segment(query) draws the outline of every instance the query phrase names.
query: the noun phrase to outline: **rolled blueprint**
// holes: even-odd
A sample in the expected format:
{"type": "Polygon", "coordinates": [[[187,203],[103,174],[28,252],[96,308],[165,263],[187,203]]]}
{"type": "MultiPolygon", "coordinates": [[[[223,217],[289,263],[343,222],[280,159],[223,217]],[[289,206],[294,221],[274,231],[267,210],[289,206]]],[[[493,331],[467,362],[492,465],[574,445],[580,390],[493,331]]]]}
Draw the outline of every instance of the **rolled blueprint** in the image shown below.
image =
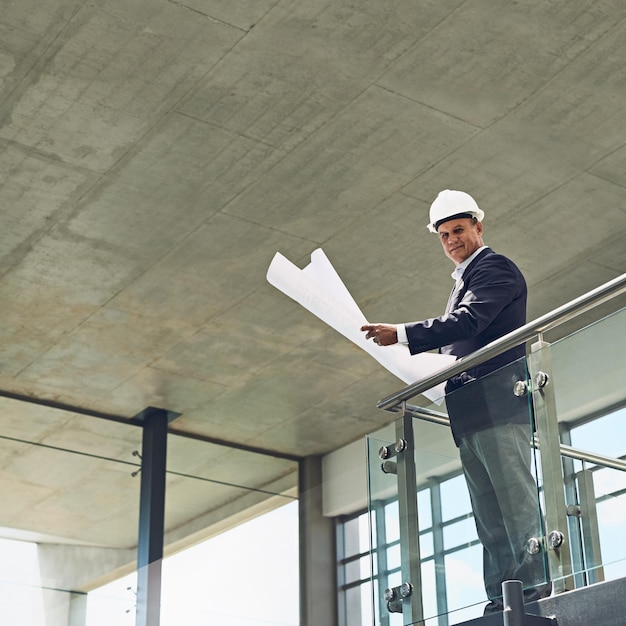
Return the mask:
{"type": "MultiPolygon", "coordinates": [[[[362,325],[369,323],[354,300],[322,249],[316,249],[311,255],[311,263],[301,270],[277,251],[267,271],[268,282],[298,303],[321,320],[368,353],[390,372],[406,384],[410,384],[427,377],[442,369],[455,360],[453,356],[428,353],[411,355],[406,345],[400,344],[381,346],[365,339],[365,333],[359,330],[362,325]]],[[[425,396],[432,401],[442,400],[444,393],[444,382],[438,386],[424,392],[425,396]]]]}

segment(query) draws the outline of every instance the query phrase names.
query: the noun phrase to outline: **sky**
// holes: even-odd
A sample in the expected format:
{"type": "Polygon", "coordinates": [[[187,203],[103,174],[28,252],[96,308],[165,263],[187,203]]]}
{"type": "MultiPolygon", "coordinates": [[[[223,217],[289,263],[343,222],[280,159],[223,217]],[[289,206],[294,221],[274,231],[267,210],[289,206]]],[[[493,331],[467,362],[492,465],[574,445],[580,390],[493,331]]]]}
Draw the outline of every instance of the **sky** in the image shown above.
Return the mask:
{"type": "MultiPolygon", "coordinates": [[[[298,560],[298,505],[294,501],[164,560],[162,574],[162,603],[161,626],[205,626],[210,623],[225,626],[297,626],[299,621],[298,560]]],[[[135,626],[134,610],[136,583],[136,575],[129,575],[90,594],[86,626],[135,626]]]]}
{"type": "MultiPolygon", "coordinates": [[[[164,560],[162,571],[162,603],[161,626],[205,626],[215,624],[221,626],[297,626],[299,622],[298,507],[297,500],[285,505],[164,560]]],[[[66,592],[59,590],[42,591],[38,563],[37,544],[0,538],[0,622],[4,626],[47,626],[58,623],[67,623],[67,615],[56,615],[52,607],[67,606],[65,602],[55,602],[55,594],[66,592]]],[[[135,626],[136,575],[132,574],[91,592],[88,596],[86,626],[135,626]]]]}

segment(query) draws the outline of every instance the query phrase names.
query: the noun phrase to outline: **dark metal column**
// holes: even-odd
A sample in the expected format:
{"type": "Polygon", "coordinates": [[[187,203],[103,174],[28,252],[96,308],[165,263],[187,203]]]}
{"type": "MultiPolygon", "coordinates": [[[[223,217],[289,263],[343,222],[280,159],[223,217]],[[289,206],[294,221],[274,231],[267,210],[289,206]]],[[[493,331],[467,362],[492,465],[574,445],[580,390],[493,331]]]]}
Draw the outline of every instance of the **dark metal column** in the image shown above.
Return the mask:
{"type": "Polygon", "coordinates": [[[504,626],[525,626],[526,620],[523,592],[522,586],[522,582],[518,580],[509,580],[502,583],[503,599],[504,610],[503,615],[504,626]]]}
{"type": "Polygon", "coordinates": [[[160,626],[161,577],[161,567],[163,554],[167,436],[168,423],[174,415],[165,410],[149,407],[133,418],[133,422],[141,424],[143,429],[142,442],[142,455],[137,565],[137,599],[136,626],[160,626]]]}

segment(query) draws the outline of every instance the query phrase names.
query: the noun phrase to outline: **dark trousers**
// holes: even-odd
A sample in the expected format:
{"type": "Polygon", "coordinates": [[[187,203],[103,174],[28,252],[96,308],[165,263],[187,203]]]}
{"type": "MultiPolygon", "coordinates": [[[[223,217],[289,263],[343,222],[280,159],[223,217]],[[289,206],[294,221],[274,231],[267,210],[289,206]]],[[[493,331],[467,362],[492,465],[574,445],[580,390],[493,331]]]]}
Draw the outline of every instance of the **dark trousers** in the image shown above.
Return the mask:
{"type": "Polygon", "coordinates": [[[549,591],[545,557],[543,552],[533,556],[526,551],[527,541],[530,537],[543,537],[537,486],[531,472],[532,451],[530,444],[531,434],[529,425],[511,423],[494,426],[465,436],[459,442],[461,460],[471,500],[478,536],[483,546],[483,570],[485,586],[488,598],[497,603],[502,594],[501,587],[505,580],[521,580],[528,600],[547,595],[549,591]]]}

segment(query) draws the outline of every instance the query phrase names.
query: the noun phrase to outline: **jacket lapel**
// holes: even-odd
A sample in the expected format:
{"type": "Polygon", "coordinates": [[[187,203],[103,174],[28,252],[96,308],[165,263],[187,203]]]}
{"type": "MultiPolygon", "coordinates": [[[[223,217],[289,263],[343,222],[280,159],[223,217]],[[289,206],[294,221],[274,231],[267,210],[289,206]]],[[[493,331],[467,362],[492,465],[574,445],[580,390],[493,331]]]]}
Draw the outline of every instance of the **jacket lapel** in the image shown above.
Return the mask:
{"type": "Polygon", "coordinates": [[[463,278],[457,280],[453,288],[449,297],[445,312],[446,315],[450,313],[455,308],[458,301],[458,297],[461,290],[464,285],[463,278]]]}
{"type": "Polygon", "coordinates": [[[494,253],[490,248],[487,248],[481,252],[465,269],[461,278],[455,284],[450,295],[446,309],[445,314],[448,314],[456,308],[465,292],[464,288],[466,280],[469,276],[472,270],[478,262],[481,259],[488,254],[494,253]]]}

